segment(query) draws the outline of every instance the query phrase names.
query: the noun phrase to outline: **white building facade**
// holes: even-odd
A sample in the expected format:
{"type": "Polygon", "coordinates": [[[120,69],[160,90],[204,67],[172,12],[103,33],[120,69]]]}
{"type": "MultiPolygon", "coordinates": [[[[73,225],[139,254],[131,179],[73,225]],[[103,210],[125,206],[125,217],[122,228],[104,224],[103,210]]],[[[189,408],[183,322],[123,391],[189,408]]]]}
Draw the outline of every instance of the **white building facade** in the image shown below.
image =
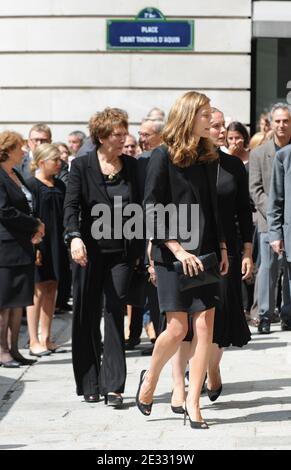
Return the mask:
{"type": "MultiPolygon", "coordinates": [[[[29,129],[35,122],[45,122],[51,126],[54,140],[66,140],[68,133],[77,129],[87,131],[87,120],[94,112],[110,105],[126,109],[129,115],[131,133],[135,133],[141,120],[153,106],[157,106],[168,112],[176,97],[191,89],[204,92],[211,98],[212,105],[222,109],[226,115],[249,125],[257,112],[251,89],[254,66],[252,60],[255,32],[261,40],[265,21],[271,21],[264,15],[270,5],[287,7],[287,17],[291,15],[290,2],[276,2],[241,0],[152,0],[148,3],[143,0],[51,0],[0,0],[0,130],[7,129],[19,130],[26,138],[29,129]],[[106,25],[108,19],[133,19],[145,6],[159,9],[168,20],[181,19],[194,20],[194,49],[185,51],[112,51],[107,48],[106,25]]],[[[274,20],[286,22],[286,13],[274,20]]],[[[263,103],[264,96],[260,96],[260,103],[266,107],[270,103],[263,103]]],[[[256,92],[257,97],[259,87],[255,82],[256,92]]],[[[259,49],[256,45],[256,58],[259,49]]]]}

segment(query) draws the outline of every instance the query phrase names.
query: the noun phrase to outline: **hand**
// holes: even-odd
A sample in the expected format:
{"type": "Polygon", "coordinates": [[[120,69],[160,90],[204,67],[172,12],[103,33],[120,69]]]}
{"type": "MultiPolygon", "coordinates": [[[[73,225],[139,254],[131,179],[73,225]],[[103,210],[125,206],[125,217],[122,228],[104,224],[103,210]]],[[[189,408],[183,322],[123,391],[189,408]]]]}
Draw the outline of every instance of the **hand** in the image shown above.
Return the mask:
{"type": "Polygon", "coordinates": [[[71,254],[73,261],[81,265],[79,266],[85,267],[87,263],[87,252],[86,247],[82,240],[77,237],[72,239],[70,249],[71,247],[71,254]]]}
{"type": "Polygon", "coordinates": [[[157,286],[156,279],[156,273],[154,267],[151,265],[150,265],[147,270],[150,275],[150,281],[155,287],[157,286]]]}
{"type": "Polygon", "coordinates": [[[244,145],[243,139],[238,139],[234,144],[230,144],[228,148],[228,150],[231,155],[235,155],[243,150],[243,143],[244,145]]]}
{"type": "Polygon", "coordinates": [[[242,263],[241,271],[242,275],[242,280],[249,279],[251,276],[253,272],[253,261],[251,256],[243,256],[242,263]]]}
{"type": "Polygon", "coordinates": [[[227,250],[225,249],[221,249],[221,253],[220,270],[220,274],[222,275],[226,275],[228,271],[229,267],[229,264],[227,250]]]}
{"type": "Polygon", "coordinates": [[[284,244],[283,240],[277,240],[270,243],[270,244],[274,252],[278,254],[278,255],[282,255],[282,254],[284,251],[284,244]]]}
{"type": "Polygon", "coordinates": [[[191,254],[183,249],[184,248],[181,248],[174,253],[176,258],[181,262],[182,262],[183,267],[183,271],[186,276],[189,275],[191,278],[195,275],[193,274],[198,275],[198,271],[204,271],[204,268],[202,262],[195,255],[191,254]]]}
{"type": "Polygon", "coordinates": [[[31,239],[31,243],[34,245],[39,244],[41,241],[43,237],[43,232],[39,232],[39,231],[35,233],[31,239]]]}
{"type": "Polygon", "coordinates": [[[43,222],[42,223],[40,219],[36,219],[39,221],[39,226],[38,224],[37,231],[41,233],[42,233],[42,238],[45,234],[45,224],[43,222]]]}

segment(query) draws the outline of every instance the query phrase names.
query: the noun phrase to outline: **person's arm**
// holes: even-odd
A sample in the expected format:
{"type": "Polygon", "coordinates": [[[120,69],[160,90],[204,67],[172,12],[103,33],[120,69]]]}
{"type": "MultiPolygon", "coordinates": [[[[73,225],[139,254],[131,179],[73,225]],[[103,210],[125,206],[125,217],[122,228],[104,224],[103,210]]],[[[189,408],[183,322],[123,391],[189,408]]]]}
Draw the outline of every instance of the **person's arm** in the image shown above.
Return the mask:
{"type": "Polygon", "coordinates": [[[269,201],[268,206],[267,217],[270,243],[274,251],[279,254],[284,250],[284,238],[283,234],[285,193],[284,188],[284,173],[283,158],[280,153],[277,153],[274,159],[270,187],[269,201]]]}
{"type": "Polygon", "coordinates": [[[12,206],[9,200],[5,186],[0,182],[0,221],[7,230],[14,230],[20,232],[24,232],[32,236],[36,233],[41,226],[41,222],[37,219],[23,212],[12,206]]]}
{"type": "Polygon", "coordinates": [[[151,240],[153,245],[163,245],[167,239],[171,238],[169,235],[169,228],[165,219],[157,213],[158,206],[163,211],[168,202],[170,183],[169,184],[168,158],[166,151],[156,147],[153,151],[147,167],[147,171],[145,184],[144,201],[144,209],[146,225],[146,237],[151,240]]]}
{"type": "Polygon", "coordinates": [[[77,161],[73,160],[69,177],[64,204],[64,216],[65,236],[65,240],[68,246],[70,247],[72,259],[77,263],[84,267],[87,263],[87,254],[86,247],[81,236],[79,216],[80,216],[81,188],[81,176],[77,161]]]}
{"type": "Polygon", "coordinates": [[[255,149],[250,152],[249,167],[249,188],[251,197],[255,205],[256,209],[260,212],[262,216],[266,219],[267,215],[266,216],[267,208],[267,196],[264,189],[263,183],[261,166],[260,161],[260,154],[257,153],[257,149],[255,149]]]}

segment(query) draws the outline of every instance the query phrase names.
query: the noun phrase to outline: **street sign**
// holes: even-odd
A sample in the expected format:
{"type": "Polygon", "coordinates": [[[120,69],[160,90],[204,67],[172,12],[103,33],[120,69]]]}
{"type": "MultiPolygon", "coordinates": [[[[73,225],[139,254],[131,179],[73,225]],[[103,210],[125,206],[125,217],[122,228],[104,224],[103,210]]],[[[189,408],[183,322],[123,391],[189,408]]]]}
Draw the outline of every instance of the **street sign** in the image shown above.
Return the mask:
{"type": "Polygon", "coordinates": [[[158,9],[152,8],[144,8],[137,16],[134,20],[107,20],[107,49],[124,50],[171,50],[175,51],[180,50],[193,50],[194,46],[194,21],[182,20],[166,20],[162,13],[158,9]]]}

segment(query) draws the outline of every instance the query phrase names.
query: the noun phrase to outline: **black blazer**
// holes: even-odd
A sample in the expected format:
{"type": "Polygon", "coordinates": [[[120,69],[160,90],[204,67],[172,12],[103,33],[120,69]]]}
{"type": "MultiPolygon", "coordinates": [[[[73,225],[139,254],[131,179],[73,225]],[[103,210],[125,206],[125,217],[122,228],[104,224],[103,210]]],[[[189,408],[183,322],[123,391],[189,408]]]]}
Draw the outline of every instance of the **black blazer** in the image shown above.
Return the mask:
{"type": "MultiPolygon", "coordinates": [[[[33,246],[31,242],[31,238],[36,231],[39,224],[39,221],[30,215],[30,209],[26,198],[21,189],[8,175],[0,166],[0,266],[18,266],[30,264],[34,262],[34,253],[33,246]]],[[[18,172],[14,170],[21,182],[25,184],[23,179],[18,172]]]]}
{"type": "MultiPolygon", "coordinates": [[[[180,203],[187,205],[188,211],[188,221],[191,221],[190,204],[200,204],[200,198],[199,192],[191,180],[190,173],[188,168],[181,168],[173,164],[169,157],[166,145],[162,145],[153,150],[147,169],[144,203],[145,205],[154,205],[160,203],[164,205],[171,203],[178,207],[180,203]]],[[[218,213],[216,184],[217,174],[217,162],[205,163],[210,190],[211,200],[216,227],[217,235],[217,242],[216,251],[219,260],[220,258],[220,252],[219,241],[224,241],[224,238],[218,213]]],[[[173,238],[168,230],[167,221],[165,224],[165,239],[158,239],[155,232],[151,233],[152,242],[153,246],[152,251],[152,257],[155,261],[168,264],[173,262],[175,258],[171,251],[164,245],[165,241],[173,238]]],[[[205,220],[204,214],[200,210],[199,227],[199,241],[197,249],[189,250],[199,256],[202,242],[202,235],[204,230],[205,220]]],[[[161,223],[154,215],[155,225],[159,223],[161,227],[161,223]]],[[[178,235],[177,241],[183,246],[183,241],[178,235]]],[[[152,211],[145,206],[145,211],[148,215],[152,211]]],[[[188,230],[192,229],[188,225],[188,230]]]]}
{"type": "MultiPolygon", "coordinates": [[[[104,180],[101,171],[99,161],[96,155],[96,149],[83,156],[73,160],[71,166],[64,205],[64,223],[66,236],[79,233],[89,251],[98,249],[98,240],[93,239],[91,232],[91,228],[95,218],[91,214],[92,207],[98,203],[106,204],[112,208],[111,202],[107,193],[104,180]]],[[[124,172],[129,190],[129,203],[141,203],[137,177],[137,161],[131,156],[121,155],[124,168],[124,172]]],[[[127,243],[127,247],[131,255],[138,255],[141,250],[141,241],[132,240],[127,243]]]]}

